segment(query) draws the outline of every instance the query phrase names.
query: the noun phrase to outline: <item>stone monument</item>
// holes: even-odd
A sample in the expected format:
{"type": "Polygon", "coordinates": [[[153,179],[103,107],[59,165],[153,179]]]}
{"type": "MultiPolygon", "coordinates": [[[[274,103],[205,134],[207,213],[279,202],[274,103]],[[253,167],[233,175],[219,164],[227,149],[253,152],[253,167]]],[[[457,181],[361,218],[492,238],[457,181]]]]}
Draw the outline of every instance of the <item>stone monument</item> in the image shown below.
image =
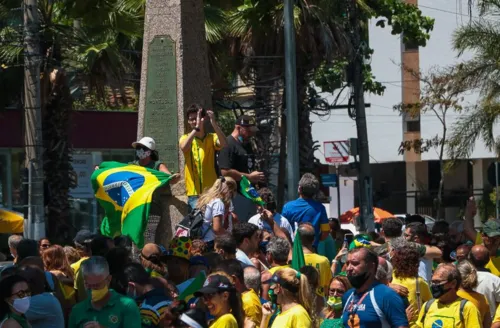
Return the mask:
{"type": "Polygon", "coordinates": [[[187,200],[184,181],[184,157],[178,146],[179,137],[185,133],[185,110],[191,103],[199,103],[207,107],[211,106],[211,83],[208,64],[208,54],[205,33],[203,0],[147,0],[145,20],[140,95],[138,127],[138,137],[149,136],[155,139],[160,158],[167,166],[171,172],[179,172],[182,176],[180,182],[157,192],[154,196],[150,219],[145,236],[145,242],[155,242],[167,245],[171,238],[174,226],[187,214],[187,200]]]}

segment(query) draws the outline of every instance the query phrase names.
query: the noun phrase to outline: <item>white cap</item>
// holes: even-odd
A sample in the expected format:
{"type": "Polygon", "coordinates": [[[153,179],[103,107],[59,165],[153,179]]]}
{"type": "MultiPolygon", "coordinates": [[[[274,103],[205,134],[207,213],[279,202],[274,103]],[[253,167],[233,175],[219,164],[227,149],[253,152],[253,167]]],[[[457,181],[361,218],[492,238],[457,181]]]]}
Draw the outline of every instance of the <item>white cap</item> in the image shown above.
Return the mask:
{"type": "Polygon", "coordinates": [[[154,139],[153,139],[150,137],[144,137],[138,141],[132,143],[132,147],[135,148],[136,148],[137,145],[141,145],[153,151],[157,150],[156,149],[156,145],[154,139]]]}

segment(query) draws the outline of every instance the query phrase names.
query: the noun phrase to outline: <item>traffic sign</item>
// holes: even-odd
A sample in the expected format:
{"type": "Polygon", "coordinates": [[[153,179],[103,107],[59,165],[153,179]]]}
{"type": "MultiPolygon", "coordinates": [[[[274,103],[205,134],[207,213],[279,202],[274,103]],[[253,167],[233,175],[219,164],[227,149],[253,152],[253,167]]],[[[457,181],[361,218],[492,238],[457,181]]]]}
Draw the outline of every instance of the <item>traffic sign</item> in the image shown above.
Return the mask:
{"type": "Polygon", "coordinates": [[[324,141],[324,154],[326,162],[331,163],[345,163],[349,161],[349,142],[346,140],[342,140],[338,141],[324,141]]]}
{"type": "Polygon", "coordinates": [[[331,187],[336,188],[337,186],[337,174],[321,174],[321,179],[323,186],[327,187],[331,187]]]}

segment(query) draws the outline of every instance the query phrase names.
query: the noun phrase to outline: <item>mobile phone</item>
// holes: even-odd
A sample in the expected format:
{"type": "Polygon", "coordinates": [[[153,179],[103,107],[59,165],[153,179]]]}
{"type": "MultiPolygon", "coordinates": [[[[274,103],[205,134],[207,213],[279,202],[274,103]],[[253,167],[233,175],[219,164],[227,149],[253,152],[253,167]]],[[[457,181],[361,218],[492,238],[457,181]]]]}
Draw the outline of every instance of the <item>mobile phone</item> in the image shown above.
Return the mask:
{"type": "Polygon", "coordinates": [[[354,237],[352,233],[346,233],[344,236],[344,246],[348,247],[353,240],[353,236],[354,237]]]}
{"type": "Polygon", "coordinates": [[[206,117],[207,113],[205,108],[202,108],[201,115],[202,118],[206,117]]]}

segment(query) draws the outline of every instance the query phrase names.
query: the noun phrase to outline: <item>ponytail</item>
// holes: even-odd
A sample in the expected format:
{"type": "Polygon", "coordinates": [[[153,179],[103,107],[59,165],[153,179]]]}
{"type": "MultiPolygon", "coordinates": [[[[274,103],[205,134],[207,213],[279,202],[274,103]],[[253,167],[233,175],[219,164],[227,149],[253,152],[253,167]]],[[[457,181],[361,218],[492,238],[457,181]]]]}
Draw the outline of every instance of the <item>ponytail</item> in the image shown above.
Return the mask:
{"type": "Polygon", "coordinates": [[[311,289],[307,276],[290,268],[277,270],[276,275],[283,281],[279,283],[287,292],[287,294],[294,298],[306,311],[309,315],[311,319],[312,323],[312,327],[316,327],[316,309],[314,299],[315,301],[314,293],[311,289]]]}
{"type": "Polygon", "coordinates": [[[312,292],[307,278],[304,274],[298,273],[297,273],[300,285],[299,290],[298,296],[299,302],[305,309],[310,315],[315,311],[315,310],[311,302],[312,298],[312,292]]]}

